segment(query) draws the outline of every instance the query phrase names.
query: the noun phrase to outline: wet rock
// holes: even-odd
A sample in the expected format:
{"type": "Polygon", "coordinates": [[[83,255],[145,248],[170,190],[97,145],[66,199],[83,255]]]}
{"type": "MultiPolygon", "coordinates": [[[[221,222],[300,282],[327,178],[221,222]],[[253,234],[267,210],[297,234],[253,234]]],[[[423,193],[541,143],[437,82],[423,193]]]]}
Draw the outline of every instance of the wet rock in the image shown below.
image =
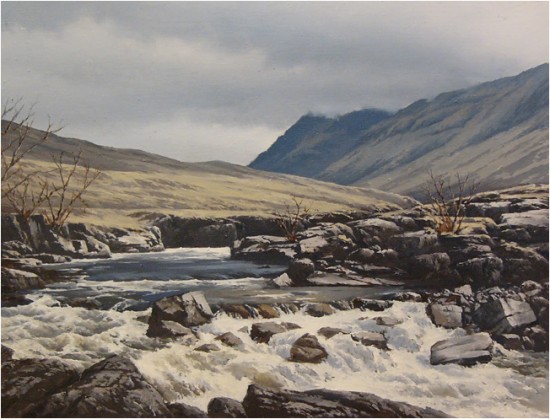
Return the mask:
{"type": "Polygon", "coordinates": [[[342,330],[342,329],[330,327],[323,327],[317,331],[318,334],[325,337],[327,340],[333,337],[338,334],[346,334],[348,333],[342,330]]]}
{"type": "Polygon", "coordinates": [[[280,313],[273,307],[267,304],[259,304],[256,308],[257,311],[260,316],[267,319],[278,318],[280,317],[280,313]]]}
{"type": "Polygon", "coordinates": [[[210,400],[208,404],[208,417],[215,418],[243,418],[248,417],[245,412],[244,408],[241,402],[230,398],[222,397],[217,397],[210,400]]]}
{"type": "Polygon", "coordinates": [[[36,416],[40,417],[41,407],[54,393],[76,381],[79,376],[78,371],[72,367],[60,361],[49,359],[22,359],[2,362],[2,417],[21,417],[36,416]]]}
{"type": "Polygon", "coordinates": [[[33,258],[35,258],[39,260],[43,263],[53,264],[56,263],[63,263],[68,262],[72,260],[72,258],[68,256],[50,254],[42,253],[40,254],[33,254],[33,258]]]}
{"type": "Polygon", "coordinates": [[[259,343],[268,343],[272,336],[279,333],[283,333],[287,331],[301,328],[297,325],[292,323],[283,322],[281,323],[269,322],[265,322],[263,323],[256,323],[252,325],[250,335],[251,339],[259,343]]]}
{"type": "Polygon", "coordinates": [[[147,332],[147,336],[151,337],[170,338],[180,338],[185,337],[189,343],[193,343],[196,339],[194,332],[190,329],[177,322],[168,320],[162,320],[155,322],[153,326],[151,326],[151,316],[149,319],[149,328],[147,332]]]}
{"type": "Polygon", "coordinates": [[[167,405],[168,410],[170,411],[171,417],[176,418],[205,418],[209,416],[199,408],[182,403],[172,403],[167,405]]]}
{"type": "Polygon", "coordinates": [[[1,270],[1,284],[2,292],[10,292],[27,289],[43,288],[45,284],[44,280],[38,275],[35,273],[2,267],[1,270]]]}
{"type": "Polygon", "coordinates": [[[379,300],[360,298],[355,298],[353,301],[354,308],[358,308],[362,310],[383,311],[393,306],[393,302],[385,300],[379,300]]]}
{"type": "Polygon", "coordinates": [[[4,292],[1,295],[1,307],[13,307],[27,305],[31,304],[33,301],[27,298],[23,295],[16,294],[4,292]]]}
{"type": "Polygon", "coordinates": [[[522,339],[525,349],[532,350],[537,352],[541,352],[548,351],[549,347],[548,332],[539,326],[534,326],[529,328],[525,329],[522,339]]]}
{"type": "Polygon", "coordinates": [[[217,345],[213,344],[204,344],[194,349],[194,351],[205,352],[207,353],[215,351],[219,351],[220,349],[217,345]]]}
{"type": "Polygon", "coordinates": [[[250,237],[246,237],[241,240],[237,240],[232,244],[231,253],[232,257],[236,259],[250,260],[262,263],[277,264],[284,264],[288,263],[296,257],[298,245],[295,243],[288,243],[287,239],[283,237],[273,236],[254,236],[250,237]]]}
{"type": "Polygon", "coordinates": [[[75,298],[68,300],[64,301],[64,303],[72,307],[79,307],[84,308],[90,310],[97,310],[101,309],[101,303],[93,298],[75,298]]]}
{"type": "Polygon", "coordinates": [[[392,327],[402,323],[402,321],[394,318],[393,317],[383,316],[373,318],[377,325],[381,326],[385,326],[392,327]]]}
{"type": "Polygon", "coordinates": [[[283,274],[276,278],[272,279],[271,283],[277,287],[282,288],[289,287],[294,285],[287,273],[283,273],[283,274]]]}
{"type": "Polygon", "coordinates": [[[11,360],[14,352],[13,349],[10,348],[3,345],[1,345],[1,361],[2,363],[11,360]]]}
{"type": "Polygon", "coordinates": [[[164,250],[164,246],[161,240],[161,234],[158,227],[152,227],[145,229],[125,229],[113,228],[108,231],[112,234],[108,236],[108,244],[112,252],[121,253],[136,253],[160,251],[164,250]]]}
{"type": "Polygon", "coordinates": [[[324,303],[312,303],[314,304],[309,304],[306,308],[305,312],[311,316],[316,317],[322,317],[328,315],[334,314],[336,311],[331,305],[324,303]]]}
{"type": "Polygon", "coordinates": [[[484,286],[484,287],[496,285],[500,282],[501,276],[503,269],[503,261],[494,255],[481,258],[473,258],[457,264],[456,268],[463,280],[478,287],[484,286]]]}
{"type": "Polygon", "coordinates": [[[219,308],[229,316],[235,318],[240,318],[244,319],[253,318],[255,314],[251,307],[250,307],[245,304],[222,304],[219,308]]]}
{"type": "Polygon", "coordinates": [[[244,347],[244,344],[242,340],[231,332],[227,332],[215,338],[220,341],[225,345],[231,347],[235,347],[240,348],[244,347]]]}
{"type": "Polygon", "coordinates": [[[509,298],[498,298],[498,299],[484,303],[473,313],[473,320],[481,329],[489,331],[493,335],[497,335],[505,333],[512,333],[520,331],[537,320],[536,316],[530,306],[527,302],[519,301],[509,298]]]}
{"type": "Polygon", "coordinates": [[[315,270],[313,262],[309,259],[305,258],[291,261],[289,265],[288,269],[286,273],[295,285],[308,285],[307,278],[313,275],[315,270]]]}
{"type": "Polygon", "coordinates": [[[112,356],[92,366],[83,372],[81,378],[76,382],[49,397],[40,414],[45,417],[53,416],[62,417],[147,417],[170,416],[170,412],[166,406],[160,393],[149,384],[145,380],[131,361],[121,356],[112,356]]]}
{"type": "Polygon", "coordinates": [[[516,334],[502,334],[496,337],[496,341],[502,345],[505,349],[512,350],[518,350],[522,349],[523,345],[522,344],[522,339],[516,334]]]}
{"type": "MultiPolygon", "coordinates": [[[[166,324],[166,322],[174,322],[186,328],[202,325],[210,321],[213,316],[213,314],[202,292],[192,292],[190,293],[182,294],[164,298],[155,302],[149,320],[149,328],[146,334],[151,337],[164,337],[166,329],[173,329],[172,324],[166,324]]],[[[172,336],[169,333],[168,337],[172,336]]]]}
{"type": "Polygon", "coordinates": [[[423,300],[421,295],[417,293],[413,292],[398,292],[392,296],[392,300],[396,301],[405,302],[422,302],[423,300]]]}
{"type": "Polygon", "coordinates": [[[352,339],[357,342],[359,342],[365,346],[374,346],[380,349],[385,350],[389,349],[387,345],[387,340],[383,333],[363,331],[361,332],[356,332],[351,334],[352,339]]]}
{"type": "Polygon", "coordinates": [[[305,334],[296,341],[293,344],[290,351],[290,361],[296,362],[315,363],[320,363],[329,356],[324,347],[322,347],[318,341],[316,336],[309,334],[305,334]]]}
{"type": "Polygon", "coordinates": [[[367,393],[335,391],[323,389],[312,390],[304,392],[285,390],[274,390],[254,385],[250,385],[243,403],[245,411],[249,417],[448,417],[445,413],[429,408],[421,408],[405,403],[392,401],[367,393]]]}
{"type": "Polygon", "coordinates": [[[493,342],[488,333],[478,333],[476,334],[452,338],[440,341],[434,344],[431,348],[430,364],[435,365],[454,363],[466,366],[473,365],[477,363],[484,363],[489,362],[492,358],[491,351],[493,342]]]}
{"type": "Polygon", "coordinates": [[[446,305],[438,304],[429,304],[427,307],[428,314],[432,320],[435,325],[447,328],[453,328],[462,327],[462,318],[463,310],[461,306],[450,304],[446,305]]]}

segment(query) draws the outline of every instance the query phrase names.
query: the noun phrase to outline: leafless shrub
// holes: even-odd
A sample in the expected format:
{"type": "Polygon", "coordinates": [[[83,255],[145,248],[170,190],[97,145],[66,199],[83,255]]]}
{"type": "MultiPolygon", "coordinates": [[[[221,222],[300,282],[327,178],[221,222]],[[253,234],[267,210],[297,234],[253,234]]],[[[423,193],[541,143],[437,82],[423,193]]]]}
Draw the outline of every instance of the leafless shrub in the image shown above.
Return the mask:
{"type": "Polygon", "coordinates": [[[303,203],[303,199],[299,201],[296,197],[292,197],[292,203],[287,204],[283,211],[274,213],[278,225],[284,233],[287,239],[291,242],[297,242],[297,231],[300,222],[304,220],[304,218],[308,216],[310,212],[310,208],[305,206],[303,203]]]}
{"type": "Polygon", "coordinates": [[[433,218],[436,223],[436,232],[441,233],[449,232],[455,234],[460,232],[465,215],[465,206],[469,201],[478,187],[478,184],[469,178],[469,175],[462,177],[459,173],[455,174],[454,183],[450,176],[435,175],[430,171],[430,179],[425,186],[424,191],[429,203],[433,218]]]}

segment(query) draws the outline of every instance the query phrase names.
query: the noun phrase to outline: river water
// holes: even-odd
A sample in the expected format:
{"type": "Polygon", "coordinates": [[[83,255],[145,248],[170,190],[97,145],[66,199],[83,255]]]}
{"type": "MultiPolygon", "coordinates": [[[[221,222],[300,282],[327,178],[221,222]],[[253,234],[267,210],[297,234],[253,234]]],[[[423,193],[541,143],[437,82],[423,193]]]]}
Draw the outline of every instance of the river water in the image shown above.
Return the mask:
{"type": "Polygon", "coordinates": [[[212,322],[198,328],[199,342],[190,346],[177,341],[164,341],[147,337],[146,316],[150,314],[149,303],[164,296],[189,291],[202,290],[210,303],[318,301],[327,301],[363,296],[379,297],[391,291],[387,288],[315,287],[285,290],[272,287],[268,279],[284,271],[284,266],[270,266],[230,260],[228,249],[176,249],[159,253],[116,256],[111,260],[81,261],[54,266],[75,277],[76,281],[57,284],[26,295],[34,302],[24,306],[2,308],[2,343],[14,349],[17,358],[34,357],[54,357],[83,369],[111,354],[124,354],[130,357],[148,380],[170,401],[180,401],[205,409],[211,397],[224,396],[242,400],[250,383],[300,390],[323,388],[369,392],[391,399],[435,408],[459,417],[548,417],[548,354],[536,354],[502,350],[503,356],[489,363],[468,368],[455,365],[430,366],[430,347],[437,341],[466,333],[462,329],[448,330],[434,326],[426,315],[424,303],[397,303],[383,313],[402,322],[393,327],[378,326],[373,318],[382,313],[356,310],[341,311],[329,316],[314,318],[303,313],[283,314],[276,320],[296,323],[303,328],[274,336],[268,344],[258,344],[250,339],[248,332],[257,319],[233,319],[224,314],[217,315],[212,322]],[[318,329],[327,326],[338,327],[347,332],[383,331],[388,339],[389,351],[364,346],[343,333],[330,339],[318,338],[330,355],[322,364],[301,364],[288,361],[291,344],[306,332],[316,334],[318,329]],[[245,342],[242,350],[226,347],[215,341],[215,337],[230,330],[245,342]],[[85,297],[100,302],[101,309],[93,310],[65,305],[65,300],[85,297]],[[205,353],[192,350],[203,343],[217,343],[221,351],[205,353]]]}

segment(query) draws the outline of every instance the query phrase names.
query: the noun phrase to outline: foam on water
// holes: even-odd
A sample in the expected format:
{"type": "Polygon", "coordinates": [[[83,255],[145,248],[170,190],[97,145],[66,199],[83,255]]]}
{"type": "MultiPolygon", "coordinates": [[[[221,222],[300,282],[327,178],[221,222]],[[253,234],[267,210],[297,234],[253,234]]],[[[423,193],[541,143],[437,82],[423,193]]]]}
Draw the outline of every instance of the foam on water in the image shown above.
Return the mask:
{"type": "Polygon", "coordinates": [[[210,323],[198,328],[200,340],[197,344],[186,346],[180,341],[162,341],[145,337],[147,326],[142,317],[151,311],[133,312],[102,311],[62,306],[52,296],[35,294],[31,305],[2,309],[2,343],[14,349],[17,358],[34,357],[54,357],[84,368],[113,353],[129,355],[147,379],[170,401],[181,401],[205,409],[209,400],[218,395],[242,400],[250,383],[255,383],[298,390],[322,388],[368,392],[391,399],[439,409],[452,415],[464,417],[478,416],[535,417],[548,416],[548,354],[530,359],[530,375],[522,375],[519,365],[526,362],[525,354],[505,350],[506,362],[494,362],[468,368],[455,365],[431,366],[429,362],[430,348],[436,341],[465,333],[462,329],[451,330],[435,327],[425,313],[425,305],[416,303],[397,303],[383,313],[357,310],[343,311],[318,319],[301,313],[285,314],[273,321],[287,321],[299,324],[302,328],[273,336],[268,344],[258,344],[250,339],[248,331],[254,322],[269,320],[231,318],[220,314],[210,323]],[[318,365],[288,362],[291,344],[306,332],[316,334],[317,330],[327,326],[338,327],[348,332],[367,331],[385,331],[390,351],[365,346],[352,340],[349,335],[337,335],[330,339],[319,336],[319,340],[329,354],[328,359],[318,365]],[[214,338],[230,330],[245,342],[243,351],[224,346],[214,338]],[[403,321],[395,327],[378,326],[373,318],[383,314],[403,321]],[[205,343],[216,343],[220,351],[207,353],[192,350],[205,343]]]}

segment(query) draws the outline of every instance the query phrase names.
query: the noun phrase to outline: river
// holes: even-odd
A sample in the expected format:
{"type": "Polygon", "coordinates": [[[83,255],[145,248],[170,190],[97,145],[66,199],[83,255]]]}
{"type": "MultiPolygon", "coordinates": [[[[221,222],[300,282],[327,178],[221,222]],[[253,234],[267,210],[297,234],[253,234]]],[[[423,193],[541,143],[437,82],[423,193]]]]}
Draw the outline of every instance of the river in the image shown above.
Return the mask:
{"type": "Polygon", "coordinates": [[[424,303],[396,303],[382,314],[398,319],[402,323],[390,328],[377,325],[374,318],[382,313],[356,310],[342,311],[320,318],[309,317],[302,312],[281,315],[279,320],[296,323],[303,328],[274,336],[268,344],[259,344],[251,340],[248,333],[252,324],[262,319],[233,319],[224,314],[217,315],[212,322],[198,328],[199,343],[189,346],[177,341],[164,341],[146,337],[149,302],[175,293],[202,290],[210,303],[318,301],[327,301],[363,296],[379,297],[391,290],[387,287],[352,288],[348,287],[319,287],[280,289],[271,286],[269,278],[284,272],[285,266],[263,265],[229,259],[229,249],[174,249],[159,253],[118,255],[108,260],[77,261],[51,267],[74,277],[75,281],[60,283],[27,294],[32,304],[2,308],[2,343],[14,349],[17,357],[53,357],[84,368],[111,354],[124,354],[130,357],[148,380],[170,401],[180,401],[205,409],[211,397],[224,396],[242,400],[251,382],[296,390],[323,388],[369,392],[394,400],[436,408],[455,416],[468,417],[548,417],[548,355],[503,350],[503,355],[490,363],[467,368],[456,365],[430,366],[430,346],[439,340],[465,334],[463,329],[448,330],[436,327],[426,315],[424,303]],[[384,331],[388,340],[389,352],[354,342],[348,334],[337,335],[330,339],[318,338],[330,355],[322,364],[301,364],[287,361],[292,343],[306,332],[316,334],[318,329],[327,326],[338,327],[347,332],[368,331],[384,331]],[[226,347],[215,341],[216,336],[230,330],[245,342],[242,351],[226,347]],[[64,304],[67,300],[86,297],[96,300],[102,308],[89,310],[64,304]],[[203,343],[218,343],[219,351],[207,353],[192,350],[203,343]]]}

